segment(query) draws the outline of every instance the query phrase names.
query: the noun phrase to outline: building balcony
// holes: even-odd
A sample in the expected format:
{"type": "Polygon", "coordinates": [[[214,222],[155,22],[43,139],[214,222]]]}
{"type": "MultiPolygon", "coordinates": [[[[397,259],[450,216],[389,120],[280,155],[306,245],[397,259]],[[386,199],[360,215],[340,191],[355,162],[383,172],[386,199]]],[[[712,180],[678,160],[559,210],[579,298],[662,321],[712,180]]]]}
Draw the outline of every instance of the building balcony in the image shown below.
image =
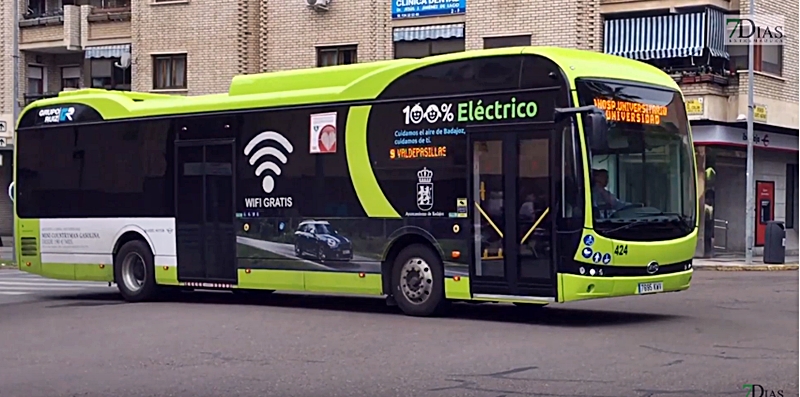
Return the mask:
{"type": "Polygon", "coordinates": [[[663,10],[676,10],[709,6],[727,10],[734,8],[738,10],[739,1],[721,0],[600,0],[600,14],[622,13],[641,12],[663,10]]]}
{"type": "Polygon", "coordinates": [[[104,0],[82,9],[86,20],[83,45],[86,46],[129,43],[131,36],[131,9],[130,4],[126,1],[120,0],[116,1],[104,0]]]}
{"type": "Polygon", "coordinates": [[[31,12],[23,15],[19,23],[20,33],[20,50],[26,51],[33,50],[44,52],[62,53],[81,49],[81,20],[80,7],[72,5],[68,5],[43,12],[31,12]]]}
{"type": "Polygon", "coordinates": [[[59,94],[59,92],[44,92],[46,93],[32,94],[25,94],[23,98],[24,100],[24,106],[26,106],[33,102],[37,100],[48,98],[57,97],[59,94]]]}

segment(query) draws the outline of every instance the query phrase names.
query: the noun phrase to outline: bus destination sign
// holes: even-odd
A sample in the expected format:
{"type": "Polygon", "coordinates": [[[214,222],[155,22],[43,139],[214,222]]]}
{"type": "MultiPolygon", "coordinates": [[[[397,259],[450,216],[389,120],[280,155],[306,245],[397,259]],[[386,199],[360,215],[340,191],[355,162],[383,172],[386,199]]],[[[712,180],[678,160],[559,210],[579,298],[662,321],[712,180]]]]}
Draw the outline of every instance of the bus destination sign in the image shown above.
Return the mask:
{"type": "Polygon", "coordinates": [[[660,125],[662,117],[666,117],[668,114],[667,106],[639,103],[612,99],[594,98],[594,105],[605,112],[607,121],[655,125],[660,125]]]}

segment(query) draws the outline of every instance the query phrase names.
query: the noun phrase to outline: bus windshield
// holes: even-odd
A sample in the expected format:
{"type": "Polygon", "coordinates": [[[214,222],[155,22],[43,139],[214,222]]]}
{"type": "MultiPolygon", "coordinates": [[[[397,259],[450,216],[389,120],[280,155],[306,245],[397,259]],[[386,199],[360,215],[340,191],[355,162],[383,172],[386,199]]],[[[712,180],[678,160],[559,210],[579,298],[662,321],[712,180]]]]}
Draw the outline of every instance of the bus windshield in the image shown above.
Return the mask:
{"type": "Polygon", "coordinates": [[[629,240],[651,240],[682,237],[694,229],[696,205],[693,152],[688,130],[689,126],[684,104],[679,92],[666,89],[598,80],[580,80],[577,85],[581,106],[594,105],[605,112],[609,127],[604,141],[591,144],[591,191],[592,215],[595,229],[608,237],[629,240]]]}

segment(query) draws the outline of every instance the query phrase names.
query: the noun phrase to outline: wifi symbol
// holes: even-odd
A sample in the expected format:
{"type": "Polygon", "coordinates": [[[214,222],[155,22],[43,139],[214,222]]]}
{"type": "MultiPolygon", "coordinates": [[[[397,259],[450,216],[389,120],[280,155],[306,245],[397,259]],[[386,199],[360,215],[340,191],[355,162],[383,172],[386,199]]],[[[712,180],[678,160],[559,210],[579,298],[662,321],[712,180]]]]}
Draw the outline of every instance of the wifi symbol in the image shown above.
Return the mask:
{"type": "MultiPolygon", "coordinates": [[[[244,149],[244,154],[251,157],[249,159],[250,165],[254,165],[264,156],[274,157],[283,164],[286,164],[288,160],[287,156],[277,148],[269,146],[260,148],[250,156],[254,148],[264,141],[274,141],[284,148],[289,153],[293,153],[293,147],[289,140],[276,131],[264,131],[257,135],[249,141],[244,149]]],[[[270,170],[278,177],[281,173],[281,169],[279,165],[272,161],[263,161],[255,170],[255,176],[261,176],[265,171],[270,170]]],[[[273,191],[275,183],[274,178],[269,174],[264,176],[262,183],[263,192],[270,193],[273,191]]]]}

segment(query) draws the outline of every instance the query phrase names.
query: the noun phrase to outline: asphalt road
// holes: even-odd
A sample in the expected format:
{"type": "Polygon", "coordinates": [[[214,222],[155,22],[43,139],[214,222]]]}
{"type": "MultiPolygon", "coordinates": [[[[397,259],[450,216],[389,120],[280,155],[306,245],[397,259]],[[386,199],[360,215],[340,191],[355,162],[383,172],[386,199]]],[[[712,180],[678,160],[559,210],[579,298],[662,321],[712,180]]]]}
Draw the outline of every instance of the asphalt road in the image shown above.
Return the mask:
{"type": "Polygon", "coordinates": [[[182,294],[176,301],[138,304],[123,304],[114,293],[46,293],[28,302],[0,304],[0,397],[99,396],[274,396],[279,397],[354,396],[377,397],[388,396],[485,397],[548,396],[649,397],[747,396],[742,384],[758,384],[783,391],[783,396],[798,396],[798,272],[697,272],[692,290],[682,293],[568,304],[550,307],[537,316],[508,305],[456,305],[447,318],[409,318],[377,299],[276,295],[256,305],[223,293],[182,294]]]}

